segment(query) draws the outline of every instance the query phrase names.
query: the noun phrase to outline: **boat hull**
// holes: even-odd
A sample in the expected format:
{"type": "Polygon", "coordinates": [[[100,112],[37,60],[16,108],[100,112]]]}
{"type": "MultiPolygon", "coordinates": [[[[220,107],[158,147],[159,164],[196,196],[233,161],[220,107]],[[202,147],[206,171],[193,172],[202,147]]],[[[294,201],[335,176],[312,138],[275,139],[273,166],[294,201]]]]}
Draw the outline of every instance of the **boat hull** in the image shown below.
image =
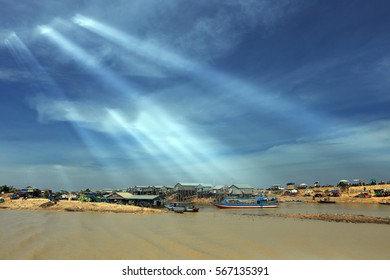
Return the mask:
{"type": "Polygon", "coordinates": [[[185,208],[183,207],[173,207],[173,211],[176,213],[184,213],[185,212],[185,208]]]}
{"type": "Polygon", "coordinates": [[[200,209],[193,204],[194,203],[178,202],[173,202],[165,206],[165,208],[171,211],[173,211],[177,213],[190,212],[198,212],[199,210],[200,209]]]}
{"type": "Polygon", "coordinates": [[[390,205],[390,202],[379,202],[379,204],[384,205],[390,205]]]}
{"type": "Polygon", "coordinates": [[[251,209],[268,208],[276,208],[279,206],[275,204],[276,205],[229,205],[217,203],[214,203],[212,204],[218,208],[223,209],[251,209]]]}
{"type": "Polygon", "coordinates": [[[227,198],[220,202],[212,202],[213,205],[218,208],[223,209],[249,209],[270,208],[277,208],[278,206],[278,202],[276,198],[277,197],[259,197],[255,198],[227,198]]]}

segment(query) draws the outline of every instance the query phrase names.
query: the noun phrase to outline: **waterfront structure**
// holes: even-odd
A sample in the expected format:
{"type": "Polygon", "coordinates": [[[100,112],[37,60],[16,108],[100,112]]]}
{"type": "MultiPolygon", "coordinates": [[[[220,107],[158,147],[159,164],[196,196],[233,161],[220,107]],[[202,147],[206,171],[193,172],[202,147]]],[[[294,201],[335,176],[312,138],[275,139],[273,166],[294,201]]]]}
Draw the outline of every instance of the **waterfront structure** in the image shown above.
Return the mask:
{"type": "Polygon", "coordinates": [[[247,184],[234,184],[229,187],[229,191],[228,192],[229,196],[240,197],[248,197],[253,196],[255,190],[254,187],[251,186],[247,184]]]}

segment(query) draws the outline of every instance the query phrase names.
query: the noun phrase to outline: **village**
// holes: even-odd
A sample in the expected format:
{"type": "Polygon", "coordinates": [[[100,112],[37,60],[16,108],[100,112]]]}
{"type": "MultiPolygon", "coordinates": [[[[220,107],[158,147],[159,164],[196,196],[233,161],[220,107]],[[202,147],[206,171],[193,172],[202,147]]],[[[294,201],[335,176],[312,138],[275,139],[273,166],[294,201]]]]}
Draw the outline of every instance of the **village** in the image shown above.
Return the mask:
{"type": "Polygon", "coordinates": [[[238,198],[251,198],[265,196],[273,196],[277,198],[279,203],[288,202],[315,202],[324,198],[332,198],[334,202],[347,202],[376,203],[390,196],[390,184],[382,182],[376,185],[376,181],[371,181],[369,185],[362,182],[353,181],[351,184],[348,180],[340,180],[336,186],[326,185],[320,185],[317,181],[312,185],[289,183],[284,187],[280,185],[273,185],[268,188],[256,188],[248,184],[217,185],[202,183],[189,183],[179,182],[171,186],[135,186],[124,189],[115,190],[107,189],[93,191],[89,189],[81,190],[77,192],[60,191],[54,192],[49,189],[40,189],[30,186],[21,189],[17,189],[5,185],[0,187],[0,202],[33,199],[43,199],[51,204],[44,203],[42,207],[47,207],[55,204],[61,201],[71,201],[101,203],[108,203],[112,205],[127,205],[145,208],[163,208],[165,204],[174,201],[189,201],[202,205],[207,205],[214,201],[220,201],[227,197],[238,198]]]}

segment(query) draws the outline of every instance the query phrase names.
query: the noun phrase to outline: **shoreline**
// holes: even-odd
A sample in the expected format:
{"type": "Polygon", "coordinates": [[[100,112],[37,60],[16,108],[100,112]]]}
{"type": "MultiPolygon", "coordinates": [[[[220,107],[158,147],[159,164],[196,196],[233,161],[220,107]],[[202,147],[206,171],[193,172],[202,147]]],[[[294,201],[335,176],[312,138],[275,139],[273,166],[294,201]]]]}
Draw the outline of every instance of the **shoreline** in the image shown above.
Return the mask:
{"type": "MultiPolygon", "coordinates": [[[[4,209],[13,210],[54,211],[81,212],[107,212],[122,213],[145,214],[159,214],[171,212],[163,208],[151,208],[128,205],[113,204],[101,202],[85,202],[70,200],[61,200],[55,203],[46,198],[38,198],[20,199],[12,200],[9,195],[3,195],[4,202],[0,203],[0,210],[4,209]]],[[[390,204],[390,197],[374,197],[366,198],[356,197],[356,192],[349,194],[342,194],[338,197],[330,197],[330,200],[334,201],[338,204],[364,204],[379,205],[380,202],[386,202],[390,204]]],[[[317,203],[321,199],[302,195],[290,196],[270,194],[276,197],[281,204],[294,203],[310,204],[317,203]]],[[[208,206],[214,200],[210,198],[198,198],[190,200],[199,206],[208,206]]]]}
{"type": "MultiPolygon", "coordinates": [[[[126,205],[110,204],[102,202],[100,203],[90,202],[70,201],[62,200],[56,203],[52,202],[47,199],[40,199],[33,198],[25,200],[21,199],[16,200],[12,200],[8,198],[4,202],[0,204],[0,210],[13,210],[36,211],[74,212],[86,212],[109,213],[122,213],[147,215],[154,214],[172,213],[164,209],[154,208],[148,208],[136,206],[126,205]]],[[[306,214],[300,213],[290,214],[282,213],[274,214],[276,213],[254,214],[246,213],[237,215],[265,217],[284,218],[292,219],[313,220],[332,222],[349,223],[360,224],[364,223],[379,224],[385,224],[390,225],[390,217],[382,217],[348,214],[306,214]]],[[[352,203],[346,200],[343,200],[345,204],[352,203]]],[[[205,201],[201,201],[200,204],[205,204],[205,201]]],[[[366,202],[362,204],[370,204],[366,202]]],[[[311,203],[317,202],[316,200],[311,203]]]]}

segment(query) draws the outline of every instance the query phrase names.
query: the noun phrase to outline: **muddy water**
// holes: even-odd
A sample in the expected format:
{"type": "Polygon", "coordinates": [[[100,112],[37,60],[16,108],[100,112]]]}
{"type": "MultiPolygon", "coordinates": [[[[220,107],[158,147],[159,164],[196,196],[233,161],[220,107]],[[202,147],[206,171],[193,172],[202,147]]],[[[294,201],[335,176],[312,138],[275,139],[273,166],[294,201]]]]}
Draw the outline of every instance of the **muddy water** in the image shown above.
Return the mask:
{"type": "MultiPolygon", "coordinates": [[[[221,210],[205,207],[199,213],[142,215],[118,213],[83,213],[0,210],[0,259],[37,259],[41,260],[52,259],[68,260],[97,259],[113,260],[124,259],[261,259],[295,259],[299,260],[314,259],[390,259],[390,246],[387,241],[390,234],[390,225],[337,223],[331,222],[240,215],[249,211],[221,210]]],[[[361,214],[375,216],[389,216],[390,208],[367,206],[332,207],[328,206],[286,204],[265,213],[336,213],[361,214]]],[[[248,213],[264,213],[264,210],[252,210],[248,213]]]]}

